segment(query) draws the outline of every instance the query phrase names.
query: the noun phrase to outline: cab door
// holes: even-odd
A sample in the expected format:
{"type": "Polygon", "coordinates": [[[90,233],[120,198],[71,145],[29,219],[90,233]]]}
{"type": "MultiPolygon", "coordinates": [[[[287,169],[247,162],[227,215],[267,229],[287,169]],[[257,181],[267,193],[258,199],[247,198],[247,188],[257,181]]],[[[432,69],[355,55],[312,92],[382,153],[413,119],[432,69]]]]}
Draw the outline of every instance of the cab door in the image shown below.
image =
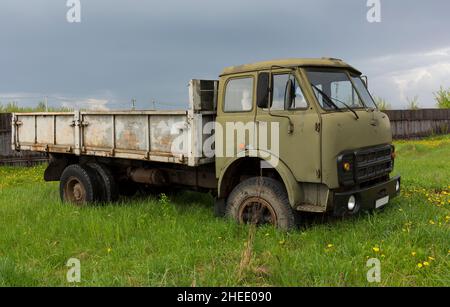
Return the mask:
{"type": "MultiPolygon", "coordinates": [[[[270,90],[268,99],[269,101],[269,108],[257,107],[256,124],[259,140],[258,145],[258,149],[262,151],[266,149],[265,143],[269,143],[271,151],[273,155],[278,155],[279,159],[290,169],[297,181],[314,183],[321,182],[320,127],[320,118],[314,106],[307,101],[305,94],[305,88],[302,87],[301,76],[297,70],[280,70],[269,73],[270,90]],[[267,134],[268,142],[261,142],[261,137],[263,137],[267,130],[271,132],[267,134]],[[274,128],[278,125],[278,129],[274,128]]],[[[259,75],[257,80],[262,83],[264,79],[259,75]]]]}
{"type": "Polygon", "coordinates": [[[257,74],[254,72],[249,72],[226,77],[222,77],[219,88],[220,101],[217,112],[215,132],[216,175],[219,176],[225,168],[237,158],[245,155],[247,151],[255,148],[256,136],[255,120],[256,114],[255,98],[256,96],[256,82],[257,74]]]}

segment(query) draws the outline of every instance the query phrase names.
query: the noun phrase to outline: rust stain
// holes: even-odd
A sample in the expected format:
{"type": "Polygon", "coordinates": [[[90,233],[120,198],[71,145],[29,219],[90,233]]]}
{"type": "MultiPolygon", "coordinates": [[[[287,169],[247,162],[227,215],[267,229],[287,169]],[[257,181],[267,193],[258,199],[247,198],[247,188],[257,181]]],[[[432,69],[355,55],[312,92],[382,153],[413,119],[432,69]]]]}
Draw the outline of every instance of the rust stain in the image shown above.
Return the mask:
{"type": "Polygon", "coordinates": [[[135,133],[131,130],[125,130],[121,135],[121,144],[126,147],[135,148],[137,148],[139,144],[139,139],[135,133]]]}

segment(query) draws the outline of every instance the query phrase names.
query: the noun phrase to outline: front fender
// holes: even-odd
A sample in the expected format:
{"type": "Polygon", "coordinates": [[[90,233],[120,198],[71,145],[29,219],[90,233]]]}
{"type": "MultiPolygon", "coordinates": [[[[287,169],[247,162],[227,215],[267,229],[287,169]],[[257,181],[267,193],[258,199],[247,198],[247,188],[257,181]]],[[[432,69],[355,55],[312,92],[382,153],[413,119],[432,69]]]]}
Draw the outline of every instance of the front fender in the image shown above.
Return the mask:
{"type": "Polygon", "coordinates": [[[287,192],[290,204],[292,207],[296,207],[301,201],[302,197],[302,192],[300,186],[292,173],[285,163],[275,156],[275,160],[273,155],[268,152],[256,150],[249,150],[240,153],[234,158],[229,160],[221,170],[219,175],[218,186],[218,193],[219,198],[223,198],[227,195],[221,195],[223,190],[222,187],[223,183],[223,179],[226,175],[229,170],[232,169],[233,164],[241,160],[249,157],[258,158],[265,161],[269,164],[275,169],[282,179],[287,192]]]}

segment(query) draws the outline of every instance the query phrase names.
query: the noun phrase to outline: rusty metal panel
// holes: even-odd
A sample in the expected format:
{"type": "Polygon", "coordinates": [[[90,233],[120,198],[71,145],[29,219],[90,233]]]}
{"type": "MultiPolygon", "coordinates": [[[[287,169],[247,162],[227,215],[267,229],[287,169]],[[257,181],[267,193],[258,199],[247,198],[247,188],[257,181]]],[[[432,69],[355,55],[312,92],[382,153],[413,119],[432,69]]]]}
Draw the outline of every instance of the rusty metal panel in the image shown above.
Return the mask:
{"type": "Polygon", "coordinates": [[[156,115],[150,117],[150,147],[152,152],[172,153],[178,155],[186,155],[188,154],[186,146],[182,146],[187,143],[187,129],[188,127],[186,114],[182,116],[164,115],[156,115]]]}
{"type": "Polygon", "coordinates": [[[148,146],[148,137],[144,137],[147,135],[148,116],[144,115],[117,115],[110,118],[115,121],[115,135],[116,149],[131,150],[142,151],[146,151],[148,146]]]}
{"type": "Polygon", "coordinates": [[[113,148],[113,127],[112,120],[110,115],[83,115],[82,118],[82,124],[81,122],[83,133],[83,147],[102,148],[113,148]]]}
{"type": "Polygon", "coordinates": [[[48,116],[42,115],[44,116],[36,116],[36,140],[38,144],[53,144],[54,142],[54,116],[48,116]]]}
{"type": "Polygon", "coordinates": [[[73,113],[69,115],[62,115],[56,116],[55,123],[55,141],[56,145],[63,145],[68,147],[70,146],[74,146],[75,138],[74,133],[75,135],[75,129],[73,123],[74,118],[73,113]]]}
{"type": "Polygon", "coordinates": [[[18,113],[17,118],[20,123],[20,124],[17,129],[18,129],[18,134],[20,137],[20,142],[23,143],[30,144],[34,144],[36,140],[36,116],[28,116],[19,114],[18,113]]]}

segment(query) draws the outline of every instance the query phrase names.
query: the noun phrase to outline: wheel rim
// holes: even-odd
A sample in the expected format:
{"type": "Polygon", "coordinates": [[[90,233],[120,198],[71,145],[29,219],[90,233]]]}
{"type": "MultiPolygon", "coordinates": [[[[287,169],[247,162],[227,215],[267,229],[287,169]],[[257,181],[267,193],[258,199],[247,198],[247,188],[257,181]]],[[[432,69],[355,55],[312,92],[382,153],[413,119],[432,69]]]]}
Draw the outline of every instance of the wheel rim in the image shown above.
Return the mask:
{"type": "Polygon", "coordinates": [[[70,177],[67,181],[66,185],[64,187],[64,193],[65,199],[69,202],[79,205],[84,204],[86,201],[86,191],[84,185],[75,177],[70,177]]]}
{"type": "Polygon", "coordinates": [[[245,200],[241,205],[239,209],[239,217],[240,223],[262,225],[268,224],[272,225],[277,226],[277,216],[272,206],[268,202],[263,199],[259,197],[252,197],[245,200]]]}

